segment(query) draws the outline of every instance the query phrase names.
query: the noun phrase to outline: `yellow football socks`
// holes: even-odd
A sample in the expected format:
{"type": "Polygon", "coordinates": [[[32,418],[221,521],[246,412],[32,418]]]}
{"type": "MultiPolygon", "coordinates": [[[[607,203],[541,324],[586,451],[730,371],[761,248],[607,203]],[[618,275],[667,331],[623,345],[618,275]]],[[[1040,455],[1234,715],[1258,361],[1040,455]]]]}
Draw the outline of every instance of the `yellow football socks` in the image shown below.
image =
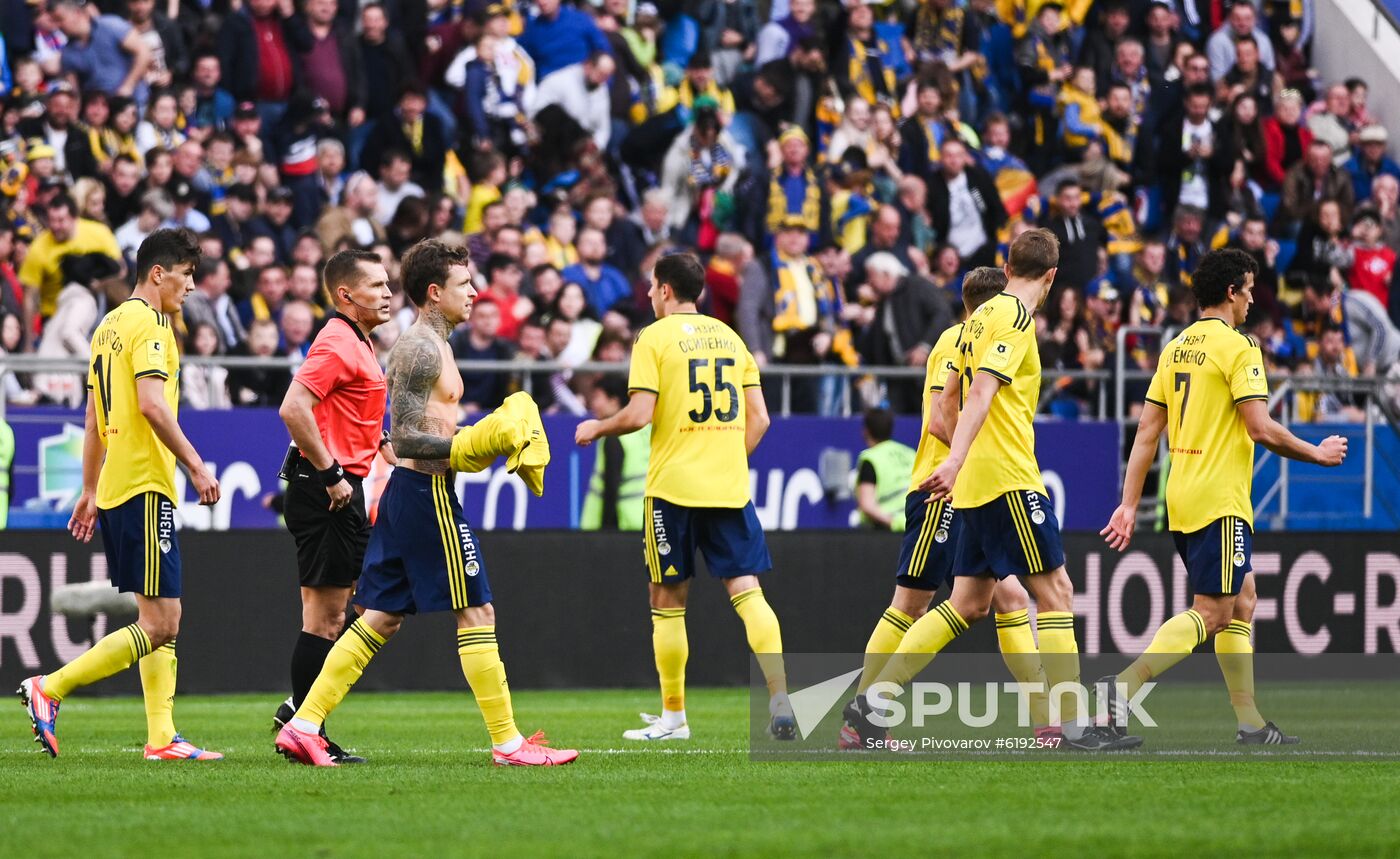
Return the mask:
{"type": "Polygon", "coordinates": [[[354,621],[350,627],[337,641],[326,658],[323,668],[294,717],[320,727],[362,675],[364,669],[386,641],[361,618],[354,621]]]}
{"type": "Polygon", "coordinates": [[[912,625],[875,681],[892,681],[903,685],[907,683],[932,661],[933,657],[957,637],[967,630],[968,624],[947,600],[938,604],[912,625]]]}
{"type": "Polygon", "coordinates": [[[1118,681],[1126,685],[1126,693],[1130,698],[1149,680],[1157,676],[1182,660],[1206,639],[1206,627],[1200,614],[1192,608],[1170,618],[1159,627],[1146,651],[1118,676],[1118,681]]]}
{"type": "Polygon", "coordinates": [[[880,673],[888,662],[891,655],[897,651],[901,642],[914,623],[914,618],[891,606],[886,609],[873,631],[865,648],[863,671],[857,689],[858,694],[864,692],[880,673]]]}
{"type": "Polygon", "coordinates": [[[501,746],[521,737],[514,720],[510,693],[504,666],[500,658],[494,626],[477,626],[457,629],[458,650],[463,672],[481,712],[493,745],[501,746]]]}
{"type": "Polygon", "coordinates": [[[1236,714],[1239,728],[1248,731],[1255,731],[1263,727],[1265,721],[1256,706],[1254,692],[1253,649],[1251,641],[1251,624],[1241,620],[1232,620],[1226,628],[1214,637],[1217,658],[1229,692],[1231,704],[1236,714]]]}
{"type": "Polygon", "coordinates": [[[660,683],[664,711],[679,712],[685,710],[685,671],[688,658],[688,641],[685,623],[685,608],[652,608],[654,658],[660,683]]]}
{"type": "Polygon", "coordinates": [[[82,654],[59,670],[45,677],[42,686],[44,693],[59,702],[73,690],[96,682],[111,676],[129,667],[152,652],[152,644],[145,631],[137,624],[131,624],[107,635],[82,654]]]}
{"type": "Polygon", "coordinates": [[[1047,696],[1044,686],[1046,678],[1031,628],[1028,611],[1024,609],[1013,612],[995,614],[998,643],[1005,662],[1014,679],[1019,683],[1040,685],[1043,691],[1028,695],[1029,711],[1033,727],[1048,725],[1047,696]]]}
{"type": "Polygon", "coordinates": [[[731,596],[730,601],[745,626],[748,643],[758,660],[765,678],[770,697],[786,691],[786,680],[780,628],[777,617],[767,602],[760,587],[755,587],[731,596]]]}
{"type": "Polygon", "coordinates": [[[138,664],[141,678],[148,726],[148,746],[159,748],[171,744],[176,731],[173,721],[174,697],[176,689],[177,673],[176,641],[172,640],[141,659],[138,664]]]}
{"type": "MultiPolygon", "coordinates": [[[[1043,611],[1038,613],[1036,624],[1039,635],[1041,659],[1048,689],[1052,689],[1060,683],[1077,683],[1079,679],[1079,655],[1075,636],[1072,612],[1043,611]]],[[[1073,695],[1058,696],[1059,718],[1057,724],[1068,730],[1079,724],[1078,699],[1073,695]]]]}

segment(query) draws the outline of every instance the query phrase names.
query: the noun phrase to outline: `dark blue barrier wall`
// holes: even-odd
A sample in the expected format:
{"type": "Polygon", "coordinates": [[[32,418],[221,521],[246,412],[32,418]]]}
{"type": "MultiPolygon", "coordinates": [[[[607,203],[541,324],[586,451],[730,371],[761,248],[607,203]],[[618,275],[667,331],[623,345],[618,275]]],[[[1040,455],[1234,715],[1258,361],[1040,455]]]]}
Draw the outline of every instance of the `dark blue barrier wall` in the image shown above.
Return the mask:
{"type": "MultiPolygon", "coordinates": [[[[547,532],[491,534],[481,540],[495,595],[499,637],[512,682],[519,687],[648,687],[655,683],[645,582],[638,536],[547,532]]],[[[284,533],[264,531],[181,535],[186,574],[179,685],[189,692],[286,691],[288,655],[299,629],[299,611],[292,542],[284,533]]],[[[1260,652],[1394,652],[1400,643],[1400,540],[1393,534],[1262,534],[1254,543],[1259,600],[1255,622],[1260,652]]],[[[889,598],[899,541],[888,534],[776,534],[769,538],[777,569],[764,582],[790,651],[859,653],[889,598]]],[[[25,676],[53,669],[88,647],[93,631],[85,624],[50,615],[49,598],[55,585],[106,577],[98,543],[84,546],[57,532],[6,533],[0,546],[0,688],[11,688],[25,676]]],[[[1097,537],[1067,537],[1068,568],[1075,584],[1079,647],[1086,654],[1142,651],[1160,621],[1189,605],[1185,576],[1167,538],[1147,533],[1126,556],[1106,550],[1097,537]]],[[[371,665],[361,684],[366,689],[463,688],[450,616],[414,617],[371,665]]],[[[687,674],[693,684],[747,683],[748,669],[744,633],[718,582],[705,578],[694,583],[687,619],[692,658],[687,674]]],[[[979,624],[955,648],[991,652],[996,646],[991,624],[979,624]]],[[[134,692],[140,682],[133,671],[93,691],[134,692]]],[[[101,634],[129,620],[101,618],[95,631],[101,634]]]]}

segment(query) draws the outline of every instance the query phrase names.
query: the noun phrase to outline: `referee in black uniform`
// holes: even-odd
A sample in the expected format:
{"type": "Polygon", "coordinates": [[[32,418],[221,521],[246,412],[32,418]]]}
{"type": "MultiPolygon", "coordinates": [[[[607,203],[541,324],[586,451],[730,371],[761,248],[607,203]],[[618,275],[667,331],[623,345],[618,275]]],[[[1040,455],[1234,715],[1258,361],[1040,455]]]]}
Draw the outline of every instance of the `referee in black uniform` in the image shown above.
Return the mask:
{"type": "MultiPolygon", "coordinates": [[[[316,338],[290,386],[279,412],[293,440],[282,474],[288,481],[283,516],[296,543],[302,606],[302,628],[291,657],[292,694],[279,708],[274,720],[278,729],[290,719],[315,681],[332,646],[346,626],[346,608],[360,574],[370,529],[362,485],[377,453],[394,462],[383,426],[386,399],[384,375],[368,335],[372,329],[391,318],[391,296],[385,269],[376,253],[349,249],[336,254],[327,262],[323,278],[337,308],[316,338]]],[[[346,753],[333,742],[328,745],[331,756],[340,763],[360,763],[363,759],[346,753]]]]}

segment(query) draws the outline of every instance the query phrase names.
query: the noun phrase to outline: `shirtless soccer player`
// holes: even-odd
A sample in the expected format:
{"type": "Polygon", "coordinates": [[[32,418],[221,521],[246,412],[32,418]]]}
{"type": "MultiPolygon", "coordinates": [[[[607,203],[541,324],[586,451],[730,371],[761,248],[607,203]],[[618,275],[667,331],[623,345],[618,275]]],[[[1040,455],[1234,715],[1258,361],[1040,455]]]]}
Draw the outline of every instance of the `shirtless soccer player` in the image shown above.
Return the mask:
{"type": "Polygon", "coordinates": [[[499,656],[490,588],[477,540],[463,516],[449,463],[463,383],[446,340],[452,329],[469,317],[475,296],[468,253],[433,239],[416,244],[403,257],[400,278],[407,297],[420,309],[417,322],[400,337],[388,361],[387,382],[390,394],[391,440],[399,460],[381,497],[354,603],[365,611],[336,643],[300,708],[278,735],[275,748],[290,760],[320,766],[335,766],[319,729],[354,684],[372,657],[399,628],[406,613],[451,611],[456,618],[458,651],[463,671],[485,720],[497,765],[556,765],[572,763],[578,752],[548,748],[541,733],[526,740],[516,728],[505,671],[499,656]]]}

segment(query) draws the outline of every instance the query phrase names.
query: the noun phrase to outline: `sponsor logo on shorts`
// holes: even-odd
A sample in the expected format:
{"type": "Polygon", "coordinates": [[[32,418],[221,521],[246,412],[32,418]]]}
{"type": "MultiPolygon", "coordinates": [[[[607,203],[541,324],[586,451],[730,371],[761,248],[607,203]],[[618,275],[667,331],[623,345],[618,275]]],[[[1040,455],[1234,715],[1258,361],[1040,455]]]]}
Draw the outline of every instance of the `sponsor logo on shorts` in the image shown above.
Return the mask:
{"type": "Polygon", "coordinates": [[[159,510],[157,530],[158,544],[163,553],[169,553],[173,545],[173,532],[174,528],[173,517],[173,506],[166,500],[162,499],[158,505],[159,510]]]}
{"type": "Polygon", "coordinates": [[[458,523],[458,530],[462,544],[464,563],[464,570],[467,576],[476,576],[480,570],[480,563],[478,557],[478,553],[472,533],[465,523],[458,523]]]}
{"type": "Polygon", "coordinates": [[[1046,520],[1046,514],[1041,505],[1041,500],[1038,494],[1029,492],[1026,494],[1027,506],[1030,512],[1030,518],[1033,523],[1037,525],[1043,524],[1046,520]]]}
{"type": "Polygon", "coordinates": [[[1242,567],[1245,563],[1246,559],[1245,552],[1245,525],[1242,519],[1235,518],[1233,521],[1233,532],[1232,536],[1233,552],[1233,563],[1235,567],[1242,567]]]}
{"type": "Polygon", "coordinates": [[[658,554],[662,556],[669,555],[671,549],[665,524],[663,512],[653,506],[652,515],[652,526],[658,554]]]}

